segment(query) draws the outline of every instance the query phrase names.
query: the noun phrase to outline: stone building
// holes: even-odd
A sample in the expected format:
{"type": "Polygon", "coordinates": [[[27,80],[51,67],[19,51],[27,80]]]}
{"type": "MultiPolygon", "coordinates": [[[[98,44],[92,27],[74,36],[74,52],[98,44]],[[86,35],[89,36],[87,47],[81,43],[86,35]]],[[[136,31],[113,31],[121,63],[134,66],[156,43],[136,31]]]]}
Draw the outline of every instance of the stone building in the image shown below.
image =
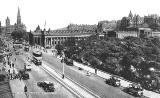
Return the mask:
{"type": "Polygon", "coordinates": [[[128,16],[129,22],[130,20],[130,25],[133,25],[131,26],[136,27],[144,23],[144,17],[140,17],[138,14],[134,14],[134,16],[130,10],[130,12],[128,16]]]}
{"type": "Polygon", "coordinates": [[[2,29],[1,27],[3,33],[8,34],[6,35],[10,35],[13,31],[18,30],[22,30],[26,31],[26,29],[25,25],[21,22],[21,19],[20,10],[18,6],[17,20],[17,21],[18,22],[13,25],[10,24],[10,20],[9,17],[6,18],[5,23],[7,25],[3,26],[2,25],[2,29]]]}
{"type": "Polygon", "coordinates": [[[62,29],[56,30],[47,30],[49,31],[43,30],[43,32],[40,28],[35,30],[34,32],[30,31],[29,38],[30,36],[30,44],[35,45],[39,45],[45,47],[54,47],[58,44],[62,44],[63,42],[72,38],[76,38],[74,39],[77,40],[85,39],[90,36],[97,33],[95,32],[97,31],[91,30],[81,29],[77,29],[77,26],[76,29],[68,29],[68,28],[61,30],[62,29]]]}

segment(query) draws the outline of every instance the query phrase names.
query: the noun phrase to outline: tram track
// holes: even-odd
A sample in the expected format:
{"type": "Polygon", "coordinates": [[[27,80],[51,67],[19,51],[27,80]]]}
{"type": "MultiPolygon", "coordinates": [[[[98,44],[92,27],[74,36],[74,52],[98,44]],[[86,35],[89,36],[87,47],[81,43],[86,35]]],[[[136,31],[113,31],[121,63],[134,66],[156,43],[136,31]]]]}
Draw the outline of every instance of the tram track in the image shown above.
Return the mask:
{"type": "Polygon", "coordinates": [[[66,76],[64,77],[66,78],[62,79],[62,73],[56,70],[57,69],[52,69],[45,64],[43,62],[42,66],[39,67],[41,68],[50,75],[54,78],[62,85],[73,94],[77,96],[79,98],[100,98],[99,96],[93,93],[93,92],[81,85],[70,78],[66,76]]]}

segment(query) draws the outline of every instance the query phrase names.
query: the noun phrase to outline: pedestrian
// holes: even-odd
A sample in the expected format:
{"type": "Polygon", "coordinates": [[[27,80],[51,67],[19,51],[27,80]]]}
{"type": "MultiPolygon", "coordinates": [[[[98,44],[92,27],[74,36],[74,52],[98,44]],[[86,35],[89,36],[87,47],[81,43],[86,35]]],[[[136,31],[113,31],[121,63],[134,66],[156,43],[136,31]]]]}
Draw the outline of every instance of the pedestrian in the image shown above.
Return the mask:
{"type": "Polygon", "coordinates": [[[12,62],[12,67],[14,67],[14,64],[12,62]]]}
{"type": "Polygon", "coordinates": [[[27,93],[28,89],[27,91],[27,86],[25,84],[24,89],[24,91],[27,98],[29,97],[27,93]]]}
{"type": "Polygon", "coordinates": [[[24,92],[27,92],[27,86],[25,84],[24,88],[24,92]]]}
{"type": "Polygon", "coordinates": [[[97,68],[95,68],[95,74],[97,74],[97,68]]]}
{"type": "Polygon", "coordinates": [[[21,81],[22,76],[19,74],[19,80],[21,81]]]}
{"type": "Polygon", "coordinates": [[[10,75],[10,76],[11,81],[13,77],[12,76],[12,72],[10,75]]]}

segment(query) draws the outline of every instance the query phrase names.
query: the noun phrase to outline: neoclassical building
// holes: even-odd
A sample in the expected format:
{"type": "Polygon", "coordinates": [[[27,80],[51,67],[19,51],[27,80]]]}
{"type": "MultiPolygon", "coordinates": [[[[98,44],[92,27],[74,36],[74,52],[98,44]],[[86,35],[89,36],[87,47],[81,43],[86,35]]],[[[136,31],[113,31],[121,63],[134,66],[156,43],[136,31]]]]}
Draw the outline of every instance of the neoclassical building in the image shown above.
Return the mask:
{"type": "Polygon", "coordinates": [[[30,44],[35,45],[40,45],[44,47],[53,47],[57,45],[57,44],[61,44],[65,41],[73,38],[76,40],[86,39],[88,37],[94,34],[96,34],[96,31],[94,30],[90,30],[82,29],[78,30],[77,27],[75,31],[75,29],[71,29],[55,30],[47,30],[49,31],[43,30],[43,31],[38,27],[33,33],[31,30],[29,36],[30,40],[30,44]]]}

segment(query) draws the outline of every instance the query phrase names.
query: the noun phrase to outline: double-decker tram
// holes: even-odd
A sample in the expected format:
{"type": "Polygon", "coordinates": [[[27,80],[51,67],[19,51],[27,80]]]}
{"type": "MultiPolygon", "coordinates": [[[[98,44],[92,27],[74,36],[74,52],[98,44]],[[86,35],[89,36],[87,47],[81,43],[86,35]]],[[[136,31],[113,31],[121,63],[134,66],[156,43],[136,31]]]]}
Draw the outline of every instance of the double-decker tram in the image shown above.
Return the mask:
{"type": "Polygon", "coordinates": [[[24,51],[28,52],[29,50],[29,44],[25,44],[24,47],[24,51]]]}
{"type": "Polygon", "coordinates": [[[13,46],[14,50],[21,49],[22,47],[22,42],[18,41],[14,41],[16,42],[13,42],[13,46]]]}
{"type": "Polygon", "coordinates": [[[32,55],[32,61],[34,64],[38,66],[42,64],[42,52],[39,50],[33,50],[32,55]]]}

